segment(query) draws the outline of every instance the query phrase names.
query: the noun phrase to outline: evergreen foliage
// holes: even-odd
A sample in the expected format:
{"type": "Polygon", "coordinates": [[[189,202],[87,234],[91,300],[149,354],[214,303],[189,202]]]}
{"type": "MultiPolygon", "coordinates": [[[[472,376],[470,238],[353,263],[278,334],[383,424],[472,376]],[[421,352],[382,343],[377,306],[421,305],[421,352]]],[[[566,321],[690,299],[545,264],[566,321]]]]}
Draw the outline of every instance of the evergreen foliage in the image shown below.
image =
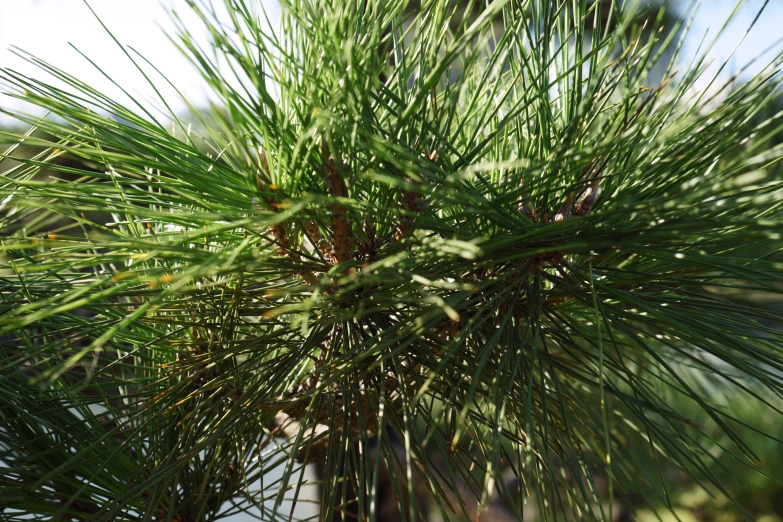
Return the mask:
{"type": "MultiPolygon", "coordinates": [[[[639,8],[575,0],[495,0],[474,19],[453,23],[458,1],[432,0],[410,13],[402,0],[286,0],[279,28],[250,0],[187,0],[211,35],[212,48],[200,49],[184,24],[172,40],[200,71],[215,98],[209,115],[192,106],[198,134],[161,99],[159,113],[129,94],[125,105],[34,56],[24,55],[61,86],[2,69],[0,77],[10,93],[48,111],[50,118],[12,114],[33,129],[29,133],[0,132],[6,147],[0,191],[2,239],[0,256],[0,502],[4,519],[213,521],[249,509],[263,520],[289,520],[283,496],[301,491],[304,462],[322,467],[320,518],[381,521],[380,504],[392,502],[400,520],[474,519],[483,506],[499,502],[509,516],[614,520],[613,498],[642,494],[648,504],[667,505],[674,469],[706,488],[732,496],[713,472],[717,451],[765,471],[742,434],[754,428],[725,409],[719,398],[737,394],[780,416],[783,361],[782,317],[765,304],[783,294],[783,185],[777,179],[779,116],[763,116],[780,90],[780,55],[765,70],[735,90],[719,76],[705,78],[705,57],[676,66],[684,31],[645,31],[639,8]],[[648,84],[662,56],[672,56],[661,84],[648,84]],[[698,425],[687,412],[704,411],[712,426],[698,425]],[[585,29],[613,16],[618,24],[594,32],[585,29]],[[283,464],[283,477],[269,481],[269,469],[283,464]],[[79,160],[75,167],[57,161],[63,154],[79,160]],[[60,171],[56,178],[41,179],[43,168],[60,171]],[[31,158],[18,154],[20,145],[36,149],[31,158]]],[[[175,80],[127,48],[127,59],[155,86],[175,80]]]]}

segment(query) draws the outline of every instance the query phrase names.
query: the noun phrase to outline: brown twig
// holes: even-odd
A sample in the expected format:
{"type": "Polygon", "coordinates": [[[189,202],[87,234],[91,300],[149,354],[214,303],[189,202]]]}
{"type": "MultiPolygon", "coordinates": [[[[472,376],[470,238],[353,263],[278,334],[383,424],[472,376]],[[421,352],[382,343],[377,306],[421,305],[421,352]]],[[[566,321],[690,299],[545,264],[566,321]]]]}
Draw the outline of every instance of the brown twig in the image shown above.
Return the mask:
{"type": "MultiPolygon", "coordinates": [[[[334,260],[337,264],[350,260],[352,256],[350,229],[347,214],[347,207],[336,201],[332,206],[332,248],[334,260]]],[[[342,169],[329,154],[328,144],[324,143],[323,147],[325,171],[324,178],[327,190],[332,197],[339,198],[348,198],[347,190],[342,173],[342,169]]]]}
{"type": "Polygon", "coordinates": [[[330,246],[323,236],[317,224],[312,220],[307,220],[305,224],[305,229],[311,240],[322,256],[327,262],[333,265],[337,263],[330,246]]]}
{"type": "MultiPolygon", "coordinates": [[[[270,232],[279,246],[277,253],[281,255],[286,254],[293,255],[290,243],[286,235],[285,227],[281,224],[274,224],[269,227],[270,232]]],[[[259,190],[263,192],[274,191],[278,188],[273,184],[268,184],[259,176],[256,177],[259,190]]],[[[266,205],[274,211],[279,213],[279,204],[272,198],[266,195],[261,196],[266,205]]],[[[268,177],[270,172],[266,153],[260,149],[260,159],[262,169],[268,177]]]]}
{"type": "MultiPolygon", "coordinates": [[[[403,190],[400,204],[401,208],[409,212],[399,216],[400,222],[393,237],[393,242],[398,242],[411,233],[413,226],[413,217],[410,213],[416,213],[421,212],[423,208],[426,208],[426,203],[423,202],[419,193],[411,190],[403,190]]],[[[438,157],[438,153],[436,149],[431,152],[422,154],[430,161],[434,163],[438,157]]],[[[418,184],[418,182],[410,177],[404,178],[410,183],[418,184]]]]}

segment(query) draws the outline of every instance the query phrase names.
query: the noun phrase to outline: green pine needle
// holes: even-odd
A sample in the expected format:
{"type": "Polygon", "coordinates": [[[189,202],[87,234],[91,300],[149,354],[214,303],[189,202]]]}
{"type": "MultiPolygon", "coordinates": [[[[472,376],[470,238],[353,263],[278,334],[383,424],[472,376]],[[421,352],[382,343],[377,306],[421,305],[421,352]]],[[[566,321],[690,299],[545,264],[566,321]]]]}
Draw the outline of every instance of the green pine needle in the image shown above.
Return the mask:
{"type": "MultiPolygon", "coordinates": [[[[702,53],[688,67],[677,61],[689,20],[663,31],[664,9],[651,19],[639,5],[580,1],[496,0],[481,8],[451,0],[432,0],[411,11],[400,0],[288,0],[278,27],[253,2],[188,0],[210,35],[210,49],[202,49],[179,17],[173,40],[212,89],[212,105],[173,115],[170,100],[158,99],[162,114],[130,96],[127,106],[34,56],[19,51],[48,81],[0,69],[7,92],[49,113],[46,119],[7,111],[31,132],[0,131],[4,151],[0,192],[0,506],[5,520],[214,520],[246,511],[264,520],[287,520],[295,514],[284,499],[302,495],[304,462],[321,468],[320,518],[328,520],[384,520],[389,505],[400,520],[475,518],[488,505],[520,520],[533,509],[540,519],[614,519],[613,499],[644,498],[649,506],[671,506],[671,489],[679,472],[710,491],[733,496],[720,471],[725,456],[766,472],[746,436],[748,427],[775,440],[776,433],[750,424],[724,404],[733,397],[763,405],[770,417],[782,414],[783,184],[780,180],[780,114],[774,114],[782,55],[739,88],[719,74],[708,78],[702,53]]],[[[153,89],[175,81],[145,58],[122,48],[153,89]]]]}

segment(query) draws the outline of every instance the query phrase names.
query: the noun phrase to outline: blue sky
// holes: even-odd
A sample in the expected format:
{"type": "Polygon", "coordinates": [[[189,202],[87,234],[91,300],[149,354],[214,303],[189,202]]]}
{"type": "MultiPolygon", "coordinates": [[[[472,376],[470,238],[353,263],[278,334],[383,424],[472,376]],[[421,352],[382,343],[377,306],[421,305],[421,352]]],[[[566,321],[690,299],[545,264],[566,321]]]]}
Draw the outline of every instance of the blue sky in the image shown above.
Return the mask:
{"type": "MultiPolygon", "coordinates": [[[[40,72],[11,53],[8,46],[20,47],[109,93],[118,91],[68,44],[73,45],[84,52],[124,87],[146,98],[152,97],[151,90],[104,31],[83,0],[0,0],[0,66],[13,68],[29,76],[41,76],[40,72]]],[[[164,70],[189,99],[197,104],[205,99],[206,93],[198,77],[167,39],[164,32],[173,28],[163,6],[178,9],[188,21],[186,5],[181,0],[91,0],[88,2],[121,43],[131,46],[164,70]]],[[[767,9],[730,62],[731,67],[737,68],[756,57],[783,34],[783,0],[770,0],[767,9]]],[[[685,48],[693,53],[705,32],[709,43],[736,3],[732,0],[704,0],[685,48]]],[[[722,62],[735,46],[757,13],[764,0],[747,0],[711,54],[718,62],[722,62]]],[[[272,20],[278,20],[280,8],[276,0],[259,0],[272,20]]],[[[17,109],[23,106],[17,101],[2,96],[0,106],[17,109]]],[[[174,110],[182,110],[185,106],[174,103],[174,110]]],[[[757,72],[757,66],[748,71],[757,72]]],[[[164,88],[166,94],[173,93],[164,88]]]]}
{"type": "MultiPolygon", "coordinates": [[[[743,37],[745,38],[734,53],[729,63],[729,69],[737,70],[758,58],[757,62],[749,67],[745,76],[757,73],[778,53],[782,51],[781,38],[783,34],[783,0],[769,0],[765,9],[747,35],[745,34],[764,5],[766,0],[745,0],[742,4],[709,55],[714,57],[716,63],[721,63],[726,60],[743,37]],[[767,54],[762,54],[771,47],[767,54]]],[[[686,47],[691,53],[695,52],[706,33],[705,44],[709,44],[728,18],[738,2],[734,0],[702,0],[688,38],[686,47]]],[[[673,0],[673,4],[686,4],[686,2],[673,0]]]]}

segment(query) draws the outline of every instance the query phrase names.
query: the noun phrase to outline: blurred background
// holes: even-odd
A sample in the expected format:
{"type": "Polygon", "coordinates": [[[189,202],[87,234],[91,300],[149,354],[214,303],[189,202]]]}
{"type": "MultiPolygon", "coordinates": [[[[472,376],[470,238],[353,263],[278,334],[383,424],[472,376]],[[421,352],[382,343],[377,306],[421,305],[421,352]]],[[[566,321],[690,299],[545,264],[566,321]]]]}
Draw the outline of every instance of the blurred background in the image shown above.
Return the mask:
{"type": "MultiPolygon", "coordinates": [[[[13,54],[11,47],[18,47],[85,80],[103,92],[122,97],[122,92],[97,70],[88,60],[94,61],[109,76],[125,89],[150,101],[155,93],[100,24],[105,24],[117,40],[154,63],[195,106],[203,105],[207,100],[207,94],[198,76],[167,38],[175,28],[166,10],[173,9],[188,28],[193,27],[195,41],[207,46],[208,39],[183,0],[15,0],[1,0],[0,5],[0,67],[12,68],[26,75],[38,75],[36,67],[13,54]]],[[[762,6],[767,4],[763,14],[735,52],[723,74],[729,75],[750,63],[742,77],[746,78],[758,72],[773,54],[769,52],[762,56],[768,48],[780,50],[783,24],[783,0],[748,0],[740,3],[737,13],[709,54],[717,65],[725,62],[745,34],[762,6]]],[[[689,58],[712,41],[737,4],[737,0],[707,0],[699,7],[684,47],[683,59],[689,58]]],[[[273,29],[279,28],[280,6],[278,0],[257,0],[265,11],[273,29]]],[[[156,86],[173,102],[172,109],[176,112],[185,111],[185,104],[177,100],[173,89],[159,81],[156,86]]],[[[692,0],[671,0],[673,14],[683,16],[693,4],[692,0]]],[[[7,109],[21,109],[25,104],[4,96],[0,101],[0,107],[7,109]]],[[[656,0],[641,0],[641,4],[660,5],[656,0]]],[[[10,121],[6,116],[0,116],[0,123],[10,121]]]]}
{"type": "MultiPolygon", "coordinates": [[[[127,52],[140,54],[154,64],[195,107],[205,106],[210,98],[200,78],[169,39],[175,26],[166,10],[173,10],[204,49],[208,48],[210,40],[183,0],[44,0],[0,0],[0,66],[13,69],[26,76],[43,77],[39,69],[13,53],[12,47],[18,47],[75,76],[119,100],[128,100],[123,89],[151,108],[161,107],[150,84],[130,62],[113,38],[126,47],[127,52]]],[[[750,0],[738,3],[734,0],[705,0],[699,8],[685,42],[682,61],[687,61],[710,44],[736,7],[736,13],[708,54],[713,61],[712,72],[725,63],[720,75],[727,78],[738,72],[737,85],[759,72],[783,47],[783,0],[750,0]],[[759,11],[766,3],[766,10],[757,18],[759,11]],[[755,19],[755,26],[748,32],[755,19]]],[[[774,479],[783,480],[783,445],[740,426],[737,431],[745,437],[762,460],[759,464],[773,479],[764,478],[742,462],[726,458],[726,467],[714,472],[729,481],[728,488],[756,520],[763,522],[783,522],[783,488],[774,479]]],[[[721,494],[711,496],[683,478],[677,491],[669,492],[676,515],[660,511],[660,519],[650,511],[622,520],[707,521],[726,522],[745,519],[741,509],[721,494]]],[[[783,428],[776,414],[769,415],[761,408],[740,403],[730,395],[722,396],[717,390],[715,400],[725,403],[728,410],[736,411],[751,424],[783,440],[783,428]]],[[[152,76],[154,84],[170,102],[174,113],[186,113],[187,107],[166,80],[152,76]]],[[[259,0],[274,31],[279,26],[280,6],[276,0],[259,0]]],[[[0,111],[35,110],[16,99],[0,94],[0,111]]],[[[672,19],[685,16],[693,4],[690,0],[672,0],[672,19]]],[[[317,514],[317,503],[300,500],[296,512],[301,518],[317,514]]],[[[0,127],[16,126],[12,117],[0,113],[0,127]]],[[[317,492],[312,488],[302,494],[306,499],[315,500],[317,492]]],[[[501,515],[488,513],[482,520],[506,520],[501,515]]],[[[244,515],[231,518],[235,522],[253,519],[244,515]]],[[[770,303],[771,307],[780,310],[780,303],[770,303]]],[[[650,1],[652,14],[658,4],[650,1]]],[[[712,73],[704,77],[705,86],[712,73]]],[[[693,411],[693,418],[698,419],[699,413],[693,411]]]]}

